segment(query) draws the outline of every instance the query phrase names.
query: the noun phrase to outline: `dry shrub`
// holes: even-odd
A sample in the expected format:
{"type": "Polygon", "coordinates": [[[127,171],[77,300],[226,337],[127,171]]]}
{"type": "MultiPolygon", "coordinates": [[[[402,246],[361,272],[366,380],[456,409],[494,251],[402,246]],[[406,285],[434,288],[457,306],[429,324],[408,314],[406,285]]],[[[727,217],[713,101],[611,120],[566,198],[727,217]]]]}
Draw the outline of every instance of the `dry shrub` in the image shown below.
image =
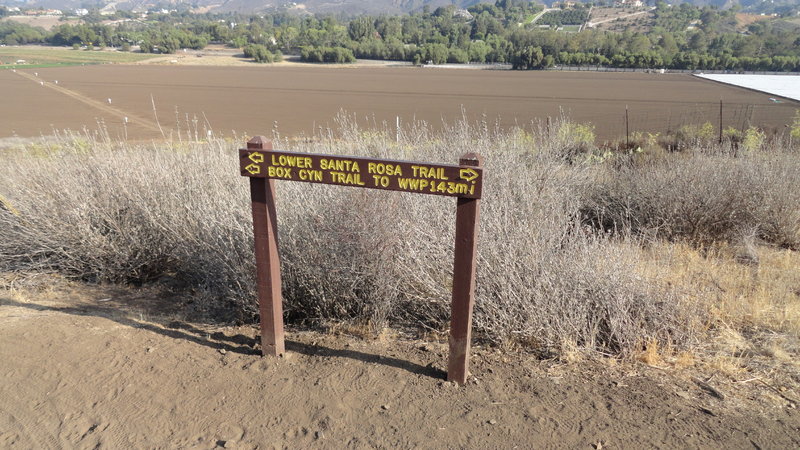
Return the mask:
{"type": "MultiPolygon", "coordinates": [[[[545,353],[575,348],[596,349],[617,354],[634,354],[649,342],[680,346],[694,338],[696,311],[685,307],[676,293],[657,280],[641,276],[641,250],[635,241],[614,239],[580,226],[583,193],[592,183],[596,167],[565,160],[562,149],[571,147],[568,134],[554,139],[542,130],[502,132],[486,123],[457,123],[434,135],[423,122],[395,130],[362,131],[343,115],[337,130],[325,130],[310,141],[277,140],[276,149],[455,163],[462,153],[477,151],[486,157],[485,195],[482,204],[475,327],[479,334],[492,341],[526,343],[545,353]]],[[[247,181],[238,175],[236,148],[244,142],[219,140],[142,145],[93,141],[89,147],[60,139],[33,155],[24,149],[0,154],[0,193],[20,214],[0,209],[0,271],[57,271],[82,279],[142,282],[167,274],[185,281],[197,297],[196,305],[204,309],[229,308],[247,314],[256,314],[252,232],[247,181]]],[[[294,321],[349,320],[372,324],[379,329],[386,323],[441,329],[447,325],[451,291],[455,201],[451,198],[278,182],[278,210],[286,315],[294,321]]]]}
{"type": "Polygon", "coordinates": [[[800,245],[800,197],[794,194],[800,187],[800,162],[794,154],[775,151],[762,151],[736,156],[729,153],[683,153],[670,158],[654,158],[647,164],[609,166],[609,171],[588,193],[584,213],[587,221],[605,230],[629,230],[642,235],[660,237],[675,241],[685,240],[695,245],[706,245],[721,241],[735,241],[754,230],[758,237],[768,242],[795,249],[800,245]]]}

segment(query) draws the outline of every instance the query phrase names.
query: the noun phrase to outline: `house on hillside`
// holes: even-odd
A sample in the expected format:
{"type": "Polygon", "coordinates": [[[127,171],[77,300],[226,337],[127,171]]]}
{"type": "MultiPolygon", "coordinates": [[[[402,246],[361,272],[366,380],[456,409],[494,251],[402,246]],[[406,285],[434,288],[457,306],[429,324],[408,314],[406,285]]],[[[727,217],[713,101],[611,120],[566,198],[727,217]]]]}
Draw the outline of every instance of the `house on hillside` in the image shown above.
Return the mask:
{"type": "Polygon", "coordinates": [[[453,17],[458,17],[463,18],[469,21],[473,19],[473,16],[468,10],[464,9],[456,9],[453,13],[453,17]]]}
{"type": "Polygon", "coordinates": [[[566,1],[559,2],[555,2],[552,4],[552,8],[570,9],[574,8],[577,4],[577,2],[570,0],[564,0],[566,1]]]}
{"type": "Polygon", "coordinates": [[[29,10],[24,13],[27,16],[59,16],[63,15],[62,10],[52,9],[41,9],[37,10],[29,10]]]}

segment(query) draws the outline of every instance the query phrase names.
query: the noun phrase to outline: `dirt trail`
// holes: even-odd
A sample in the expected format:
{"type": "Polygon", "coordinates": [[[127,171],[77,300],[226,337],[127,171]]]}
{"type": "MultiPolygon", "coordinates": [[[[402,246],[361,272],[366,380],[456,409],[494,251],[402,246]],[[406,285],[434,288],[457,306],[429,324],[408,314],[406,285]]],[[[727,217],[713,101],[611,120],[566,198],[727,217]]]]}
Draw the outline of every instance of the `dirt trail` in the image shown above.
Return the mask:
{"type": "Polygon", "coordinates": [[[601,448],[800,448],[800,413],[784,399],[756,389],[756,383],[734,385],[711,380],[723,398],[693,382],[694,375],[667,372],[639,365],[616,366],[597,361],[571,364],[538,361],[527,356],[478,347],[472,359],[473,380],[463,389],[443,381],[446,345],[394,339],[367,341],[330,334],[289,331],[286,359],[263,359],[255,353],[255,327],[221,327],[180,320],[180,298],[165,297],[149,289],[134,290],[67,285],[48,289],[0,290],[0,448],[147,448],[151,447],[248,448],[601,448]]]}
{"type": "Polygon", "coordinates": [[[163,131],[158,123],[112,106],[108,104],[90,98],[86,96],[63,87],[53,82],[44,81],[36,76],[18,69],[15,73],[27,79],[65,95],[98,110],[116,117],[125,122],[138,125],[151,131],[158,132],[163,135],[163,131]]]}

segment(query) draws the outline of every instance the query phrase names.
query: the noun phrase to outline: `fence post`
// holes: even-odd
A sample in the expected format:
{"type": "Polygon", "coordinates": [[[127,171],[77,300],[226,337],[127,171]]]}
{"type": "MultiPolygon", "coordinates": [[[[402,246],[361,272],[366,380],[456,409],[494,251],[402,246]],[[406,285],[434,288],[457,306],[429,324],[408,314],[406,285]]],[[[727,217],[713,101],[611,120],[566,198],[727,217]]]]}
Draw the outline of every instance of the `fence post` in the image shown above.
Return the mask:
{"type": "Polygon", "coordinates": [[[629,116],[628,105],[626,105],[625,110],[625,123],[626,143],[626,150],[630,147],[629,132],[629,116]]]}
{"type": "MultiPolygon", "coordinates": [[[[477,237],[479,226],[479,199],[458,198],[457,203],[452,298],[447,379],[463,385],[467,382],[469,355],[471,343],[471,327],[475,293],[477,237]]],[[[463,166],[482,167],[483,161],[481,156],[473,153],[469,153],[462,156],[459,162],[463,166]]]]}
{"type": "MultiPolygon", "coordinates": [[[[250,188],[251,192],[257,276],[257,289],[259,305],[262,355],[277,356],[285,353],[282,306],[280,264],[278,250],[277,216],[274,199],[275,195],[274,180],[262,178],[250,178],[250,188]]],[[[259,150],[266,154],[273,150],[272,142],[261,136],[255,136],[247,142],[247,150],[259,150]]],[[[265,154],[260,158],[267,158],[265,154]]]]}

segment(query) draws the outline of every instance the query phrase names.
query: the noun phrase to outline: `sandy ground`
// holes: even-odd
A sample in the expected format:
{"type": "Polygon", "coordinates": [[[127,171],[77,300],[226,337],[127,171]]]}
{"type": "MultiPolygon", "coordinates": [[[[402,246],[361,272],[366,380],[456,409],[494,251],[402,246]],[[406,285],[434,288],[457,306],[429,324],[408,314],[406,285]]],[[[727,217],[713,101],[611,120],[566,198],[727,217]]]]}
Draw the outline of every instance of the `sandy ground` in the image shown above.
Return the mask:
{"type": "Polygon", "coordinates": [[[406,126],[413,121],[425,121],[436,129],[464,118],[474,123],[485,121],[490,128],[531,127],[531,123],[565,115],[580,123],[593,123],[599,142],[625,136],[625,109],[629,109],[629,131],[667,132],[688,124],[719,123],[719,99],[724,103],[723,124],[738,129],[753,125],[779,130],[792,121],[798,102],[770,102],[769,95],[703,80],[684,74],[607,73],[542,71],[455,70],[400,67],[366,67],[342,70],[325,66],[286,63],[267,67],[246,63],[249,67],[174,65],[101,65],[0,72],[0,137],[32,137],[52,134],[52,129],[104,129],[113,138],[151,139],[163,136],[154,125],[159,123],[167,137],[180,133],[203,134],[210,130],[218,135],[235,136],[279,133],[284,136],[308,136],[338,128],[333,119],[342,109],[352,115],[365,128],[385,128],[394,134],[397,121],[406,126]]]}
{"type": "Polygon", "coordinates": [[[0,296],[0,448],[309,448],[776,448],[800,448],[800,418],[794,392],[745,380],[729,380],[723,375],[659,369],[639,364],[598,360],[573,363],[536,360],[525,354],[478,346],[473,357],[470,384],[461,388],[443,381],[446,352],[445,344],[394,338],[364,340],[339,334],[289,330],[286,358],[261,358],[257,353],[254,326],[222,326],[185,318],[183,300],[155,288],[129,289],[45,281],[26,287],[12,281],[0,296]]]}

